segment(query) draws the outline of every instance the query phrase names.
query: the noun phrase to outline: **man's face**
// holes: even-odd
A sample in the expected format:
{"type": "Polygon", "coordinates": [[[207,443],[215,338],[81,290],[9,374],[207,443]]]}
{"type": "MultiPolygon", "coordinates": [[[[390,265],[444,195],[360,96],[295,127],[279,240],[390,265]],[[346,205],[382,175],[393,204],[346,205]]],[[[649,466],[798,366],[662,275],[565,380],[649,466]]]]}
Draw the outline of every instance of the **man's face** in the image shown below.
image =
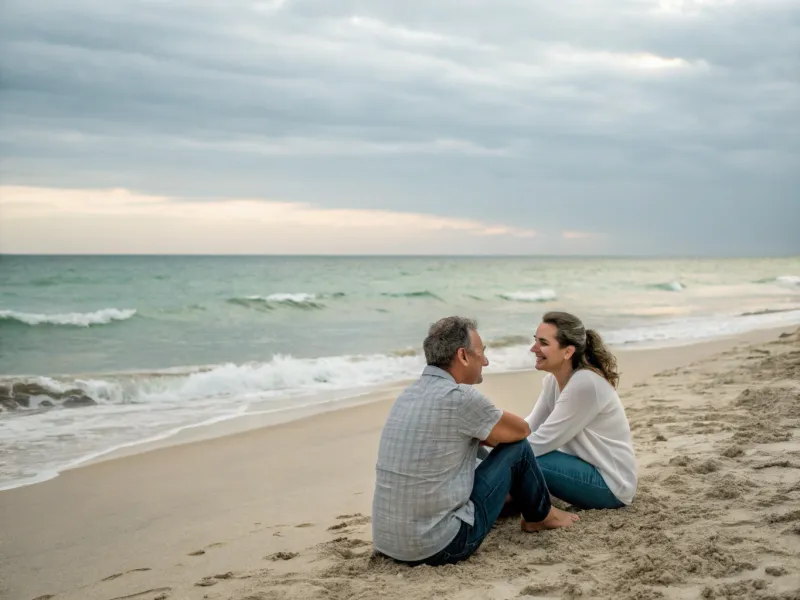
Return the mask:
{"type": "Polygon", "coordinates": [[[482,368],[488,366],[489,362],[485,355],[485,347],[479,334],[475,331],[471,331],[470,334],[472,349],[466,352],[470,379],[472,384],[478,384],[483,381],[482,368]]]}

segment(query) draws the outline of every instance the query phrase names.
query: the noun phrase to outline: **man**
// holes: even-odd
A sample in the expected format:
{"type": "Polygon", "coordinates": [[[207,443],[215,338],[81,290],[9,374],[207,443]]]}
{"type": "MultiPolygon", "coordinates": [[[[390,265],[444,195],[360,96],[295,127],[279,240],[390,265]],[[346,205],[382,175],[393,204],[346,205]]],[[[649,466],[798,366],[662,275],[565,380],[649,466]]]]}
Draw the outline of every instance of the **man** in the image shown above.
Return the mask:
{"type": "Polygon", "coordinates": [[[440,565],[464,560],[477,550],[499,516],[509,494],[521,509],[523,530],[529,532],[572,525],[579,517],[551,506],[547,487],[526,438],[531,433],[528,424],[519,416],[500,410],[472,386],[482,381],[482,368],[489,364],[475,321],[459,317],[448,317],[432,325],[423,344],[427,365],[421,377],[401,394],[391,410],[381,436],[376,469],[376,483],[373,504],[373,541],[376,551],[396,560],[412,564],[440,565]],[[476,468],[478,448],[481,444],[493,447],[487,458],[476,468]]]}

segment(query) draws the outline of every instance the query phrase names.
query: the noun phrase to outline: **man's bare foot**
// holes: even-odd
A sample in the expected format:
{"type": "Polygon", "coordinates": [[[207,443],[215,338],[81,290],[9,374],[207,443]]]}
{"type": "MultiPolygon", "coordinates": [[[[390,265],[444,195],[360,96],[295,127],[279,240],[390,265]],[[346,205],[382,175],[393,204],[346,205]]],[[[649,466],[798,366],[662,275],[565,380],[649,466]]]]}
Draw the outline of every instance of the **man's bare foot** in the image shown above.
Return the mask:
{"type": "Polygon", "coordinates": [[[552,506],[550,511],[545,519],[539,522],[528,522],[523,519],[521,521],[521,527],[523,531],[530,532],[534,532],[544,530],[570,526],[581,519],[578,515],[561,510],[552,506]]]}

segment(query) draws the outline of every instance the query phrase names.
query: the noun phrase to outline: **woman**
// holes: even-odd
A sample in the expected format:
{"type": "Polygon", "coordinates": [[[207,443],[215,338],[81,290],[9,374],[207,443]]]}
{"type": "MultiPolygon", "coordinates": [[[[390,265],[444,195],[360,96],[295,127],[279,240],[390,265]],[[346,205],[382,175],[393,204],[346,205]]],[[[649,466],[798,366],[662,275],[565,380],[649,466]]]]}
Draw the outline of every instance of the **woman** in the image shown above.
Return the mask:
{"type": "Polygon", "coordinates": [[[532,412],[526,419],[532,432],[528,439],[552,495],[580,508],[589,509],[618,508],[632,503],[637,485],[636,465],[628,420],[615,389],[619,379],[615,360],[596,331],[586,329],[576,316],[562,312],[548,312],[538,328],[531,351],[536,357],[536,369],[549,372],[543,381],[543,390],[532,412]]]}

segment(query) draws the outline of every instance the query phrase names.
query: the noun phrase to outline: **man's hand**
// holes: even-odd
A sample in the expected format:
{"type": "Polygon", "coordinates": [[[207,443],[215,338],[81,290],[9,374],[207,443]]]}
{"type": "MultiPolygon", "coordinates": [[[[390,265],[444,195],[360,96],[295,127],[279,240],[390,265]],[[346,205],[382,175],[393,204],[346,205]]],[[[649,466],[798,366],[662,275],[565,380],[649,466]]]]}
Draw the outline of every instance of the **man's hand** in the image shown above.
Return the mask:
{"type": "Polygon", "coordinates": [[[490,446],[494,447],[498,444],[505,443],[510,443],[522,440],[528,437],[531,432],[529,425],[524,419],[507,411],[503,411],[501,418],[491,431],[488,437],[481,443],[490,446]]]}

